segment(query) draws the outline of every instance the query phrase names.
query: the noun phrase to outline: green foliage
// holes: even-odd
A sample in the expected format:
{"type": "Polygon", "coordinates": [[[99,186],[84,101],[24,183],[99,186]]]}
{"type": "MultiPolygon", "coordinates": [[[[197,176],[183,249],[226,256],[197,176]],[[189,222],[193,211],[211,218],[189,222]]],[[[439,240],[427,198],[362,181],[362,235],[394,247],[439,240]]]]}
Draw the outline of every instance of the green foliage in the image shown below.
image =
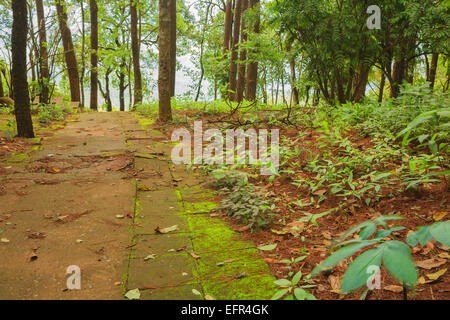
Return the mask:
{"type": "MultiPolygon", "coordinates": [[[[368,272],[369,267],[375,266],[379,268],[382,264],[389,273],[401,284],[412,289],[416,286],[418,278],[418,274],[413,260],[410,248],[404,243],[396,240],[386,241],[385,238],[405,229],[403,226],[389,228],[386,222],[404,219],[399,216],[382,216],[374,220],[365,222],[351,229],[337,240],[342,242],[333,248],[338,250],[335,252],[321,264],[312,271],[312,277],[324,271],[331,269],[343,261],[363,250],[373,247],[375,248],[365,251],[356,258],[347,270],[342,283],[342,293],[348,293],[358,289],[366,284],[370,276],[368,272]],[[356,233],[360,236],[356,239],[352,239],[347,241],[343,241],[356,233]]],[[[450,221],[436,223],[431,226],[423,227],[418,231],[409,235],[406,242],[413,247],[420,243],[423,247],[434,238],[434,239],[445,245],[450,245],[450,221]]]]}
{"type": "Polygon", "coordinates": [[[45,105],[43,104],[38,107],[38,114],[39,122],[43,124],[47,124],[53,121],[61,121],[65,119],[66,114],[71,113],[70,106],[66,105],[62,106],[50,105],[45,105]]]}
{"type": "Polygon", "coordinates": [[[261,193],[262,190],[252,185],[248,184],[249,185],[240,185],[234,187],[230,190],[224,190],[227,195],[225,199],[222,202],[223,207],[229,216],[237,219],[248,226],[251,229],[256,229],[265,228],[272,223],[272,213],[275,209],[275,205],[264,199],[261,193]]]}
{"type": "Polygon", "coordinates": [[[272,298],[271,300],[279,300],[284,298],[284,300],[317,300],[314,295],[310,293],[307,289],[316,287],[313,285],[309,276],[303,277],[302,271],[300,271],[293,276],[291,280],[285,279],[281,279],[274,282],[280,289],[272,298]],[[300,285],[301,281],[305,283],[304,285],[300,285]]]}
{"type": "Polygon", "coordinates": [[[421,227],[418,231],[413,233],[409,235],[407,239],[407,243],[413,247],[417,246],[419,244],[424,247],[426,244],[434,239],[439,242],[446,246],[450,246],[450,220],[445,222],[440,222],[436,223],[431,226],[427,226],[421,227]]]}
{"type": "Polygon", "coordinates": [[[264,199],[260,189],[249,183],[247,174],[239,171],[218,169],[211,172],[213,178],[212,187],[219,188],[227,196],[222,202],[223,207],[229,216],[237,219],[248,226],[248,228],[253,229],[266,228],[272,221],[272,213],[275,209],[275,205],[264,199]]]}

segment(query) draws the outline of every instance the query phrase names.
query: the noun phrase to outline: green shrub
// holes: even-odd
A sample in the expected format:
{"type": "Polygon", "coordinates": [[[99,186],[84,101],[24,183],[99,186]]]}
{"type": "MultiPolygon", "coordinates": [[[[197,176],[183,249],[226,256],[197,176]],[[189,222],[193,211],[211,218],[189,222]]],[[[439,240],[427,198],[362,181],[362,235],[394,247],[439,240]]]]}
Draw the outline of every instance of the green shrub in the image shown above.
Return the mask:
{"type": "Polygon", "coordinates": [[[63,106],[49,105],[44,105],[44,104],[39,106],[38,110],[38,114],[39,122],[43,124],[45,124],[49,123],[53,121],[60,121],[64,120],[66,114],[70,112],[70,105],[69,107],[65,105],[63,106]]]}

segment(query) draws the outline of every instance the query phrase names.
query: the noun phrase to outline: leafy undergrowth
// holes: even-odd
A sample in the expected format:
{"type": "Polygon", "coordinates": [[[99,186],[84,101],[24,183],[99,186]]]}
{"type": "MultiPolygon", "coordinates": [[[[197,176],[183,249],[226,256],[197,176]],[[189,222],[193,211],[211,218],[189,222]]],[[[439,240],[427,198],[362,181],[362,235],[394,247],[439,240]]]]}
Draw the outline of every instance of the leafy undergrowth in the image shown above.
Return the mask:
{"type": "MultiPolygon", "coordinates": [[[[448,97],[431,93],[423,88],[412,87],[405,90],[400,98],[380,104],[368,102],[361,105],[346,105],[339,107],[321,106],[284,112],[265,111],[261,109],[223,112],[208,112],[206,104],[203,110],[197,106],[192,110],[176,111],[172,125],[161,128],[169,134],[179,126],[191,127],[194,120],[203,120],[204,126],[224,130],[230,128],[279,128],[281,133],[280,160],[280,172],[270,177],[259,176],[259,166],[235,165],[230,168],[224,165],[201,166],[208,171],[220,170],[221,176],[226,172],[244,171],[248,179],[245,184],[256,191],[249,191],[247,186],[242,191],[242,184],[215,186],[227,189],[224,198],[225,210],[223,216],[238,231],[261,246],[272,250],[261,250],[274,275],[279,278],[280,290],[274,298],[285,299],[448,299],[450,294],[449,255],[448,240],[439,242],[432,236],[424,237],[420,243],[411,241],[411,235],[421,227],[448,229],[449,193],[449,165],[448,127],[449,122],[448,97]],[[358,287],[342,281],[346,272],[358,274],[355,269],[362,260],[372,254],[375,258],[375,266],[381,266],[381,288],[369,292],[359,278],[358,287]],[[368,244],[346,255],[319,273],[316,268],[343,245],[368,244]],[[352,232],[343,244],[339,242],[349,229],[360,224],[365,225],[360,234],[352,232]],[[251,221],[252,212],[257,216],[263,216],[268,219],[259,224],[251,221]],[[397,268],[393,258],[400,253],[405,253],[397,268]],[[247,194],[258,194],[257,201],[247,194]],[[410,273],[396,272],[409,269],[410,273]]],[[[427,228],[420,231],[426,234],[427,228]]]]}
{"type": "MultiPolygon", "coordinates": [[[[17,138],[16,121],[11,108],[0,108],[0,161],[1,161],[11,154],[20,154],[25,152],[36,144],[36,140],[17,138]]],[[[43,105],[39,107],[33,106],[32,111],[33,115],[32,117],[36,136],[41,138],[53,135],[53,130],[61,128],[65,120],[72,110],[68,104],[59,107],[52,105],[43,105]]]]}

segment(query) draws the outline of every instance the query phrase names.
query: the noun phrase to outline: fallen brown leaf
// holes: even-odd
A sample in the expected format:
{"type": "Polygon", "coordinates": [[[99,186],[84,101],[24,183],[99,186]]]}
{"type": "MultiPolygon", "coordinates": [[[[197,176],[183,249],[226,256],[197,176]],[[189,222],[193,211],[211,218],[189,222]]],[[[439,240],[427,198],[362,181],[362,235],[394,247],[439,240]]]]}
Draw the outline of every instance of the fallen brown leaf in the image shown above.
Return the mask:
{"type": "Polygon", "coordinates": [[[416,262],[416,266],[420,267],[421,268],[429,270],[439,267],[443,265],[447,262],[445,259],[438,258],[434,258],[432,259],[416,262]]]}
{"type": "Polygon", "coordinates": [[[394,285],[392,285],[384,287],[384,290],[396,293],[402,293],[404,291],[403,287],[394,285]]]}

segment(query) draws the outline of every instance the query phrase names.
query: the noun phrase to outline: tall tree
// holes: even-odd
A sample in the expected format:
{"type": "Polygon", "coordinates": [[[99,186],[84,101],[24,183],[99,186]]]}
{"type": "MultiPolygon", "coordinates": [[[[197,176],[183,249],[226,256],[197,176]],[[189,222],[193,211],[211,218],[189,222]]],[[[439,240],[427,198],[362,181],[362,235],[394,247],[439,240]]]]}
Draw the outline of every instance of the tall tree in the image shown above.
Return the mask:
{"type": "Polygon", "coordinates": [[[67,24],[68,18],[65,6],[64,0],[56,0],[56,6],[59,25],[60,30],[62,38],[67,69],[69,78],[71,97],[71,102],[81,102],[80,93],[80,85],[78,67],[71,32],[67,24]]]}
{"type": "Polygon", "coordinates": [[[159,118],[161,122],[167,122],[172,119],[171,108],[171,78],[170,74],[171,70],[171,17],[169,5],[169,0],[159,0],[159,22],[160,26],[159,35],[159,76],[158,80],[159,102],[159,118]]]}
{"type": "Polygon", "coordinates": [[[34,138],[34,133],[30,107],[30,102],[27,77],[27,37],[28,33],[27,4],[26,0],[12,0],[13,21],[11,37],[12,47],[12,85],[14,89],[15,114],[17,125],[18,137],[34,138]]]}
{"type": "Polygon", "coordinates": [[[429,74],[429,78],[427,79],[430,83],[430,87],[433,91],[435,84],[436,76],[439,58],[439,54],[437,53],[433,53],[432,56],[431,66],[429,74]]]}
{"type": "Polygon", "coordinates": [[[49,83],[50,79],[48,63],[47,37],[46,31],[45,16],[43,0],[36,0],[36,7],[38,23],[39,45],[39,54],[40,76],[40,85],[41,89],[40,96],[40,102],[45,104],[49,104],[49,83]]]}
{"type": "Polygon", "coordinates": [[[237,77],[237,71],[238,67],[236,62],[238,59],[238,47],[240,36],[240,30],[242,11],[242,0],[236,0],[236,4],[234,20],[234,26],[232,43],[231,50],[232,50],[231,57],[231,64],[229,73],[229,77],[228,92],[231,101],[233,101],[235,96],[237,84],[236,75],[237,77]]]}
{"type": "Polygon", "coordinates": [[[175,97],[176,74],[176,64],[177,44],[176,40],[177,26],[177,0],[169,0],[170,22],[170,58],[171,62],[170,69],[170,93],[171,97],[175,97]]]}
{"type": "Polygon", "coordinates": [[[91,85],[90,102],[90,106],[91,110],[98,111],[98,9],[97,0],[90,0],[90,9],[91,31],[90,37],[91,41],[91,85]]]}
{"type": "Polygon", "coordinates": [[[297,87],[296,68],[296,63],[295,61],[296,55],[295,51],[292,50],[292,47],[294,39],[291,37],[287,40],[286,49],[288,55],[288,59],[290,67],[291,74],[290,77],[290,81],[292,96],[292,102],[294,106],[298,105],[299,103],[299,92],[297,87]]]}
{"type": "MultiPolygon", "coordinates": [[[[238,76],[236,88],[236,92],[235,101],[242,102],[244,95],[245,84],[246,76],[246,64],[245,62],[247,58],[247,52],[244,48],[240,48],[240,61],[238,69],[238,76]]],[[[240,43],[243,44],[247,41],[247,33],[245,21],[244,17],[249,4],[249,0],[242,0],[242,15],[240,43]]]]}
{"type": "Polygon", "coordinates": [[[85,101],[85,97],[84,82],[86,66],[85,59],[86,46],[85,25],[85,15],[84,0],[80,0],[81,14],[81,22],[82,44],[82,48],[81,61],[82,59],[81,68],[80,80],[81,102],[81,108],[84,108],[85,101]]]}
{"type": "MultiPolygon", "coordinates": [[[[140,48],[138,30],[138,21],[137,6],[140,0],[130,0],[131,29],[131,37],[132,51],[134,74],[134,107],[143,102],[142,81],[142,77],[140,65],[140,48]]],[[[166,2],[170,0],[161,0],[161,2],[166,2]]],[[[168,49],[170,55],[170,46],[168,49]]]]}
{"type": "Polygon", "coordinates": [[[227,0],[225,10],[225,25],[224,29],[223,50],[223,55],[225,56],[230,48],[230,44],[231,40],[233,16],[232,15],[232,0],[227,0]]]}
{"type": "MultiPolygon", "coordinates": [[[[256,96],[258,77],[258,62],[256,59],[252,59],[252,62],[249,63],[247,67],[247,74],[246,87],[245,91],[247,100],[252,101],[256,100],[256,96]]],[[[257,14],[256,21],[254,27],[254,33],[257,34],[260,32],[259,4],[259,0],[250,0],[249,4],[249,8],[255,9],[257,14]]],[[[254,51],[250,51],[249,58],[256,53],[254,51]]]]}

